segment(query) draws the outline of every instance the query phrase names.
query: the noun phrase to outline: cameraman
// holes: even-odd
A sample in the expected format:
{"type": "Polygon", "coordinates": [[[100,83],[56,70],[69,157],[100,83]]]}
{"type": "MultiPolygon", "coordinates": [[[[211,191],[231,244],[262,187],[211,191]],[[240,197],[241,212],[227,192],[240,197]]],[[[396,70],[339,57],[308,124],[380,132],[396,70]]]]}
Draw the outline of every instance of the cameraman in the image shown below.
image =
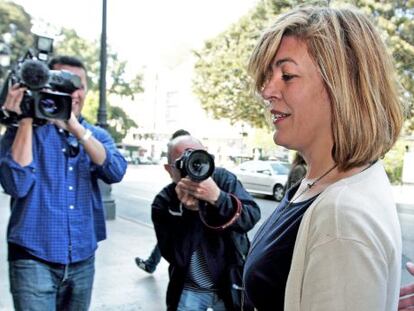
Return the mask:
{"type": "Polygon", "coordinates": [[[179,310],[203,310],[228,311],[236,309],[231,298],[231,282],[229,274],[230,266],[235,263],[238,251],[246,255],[249,246],[249,242],[246,234],[256,223],[260,217],[260,209],[233,174],[222,168],[216,168],[212,176],[202,182],[194,182],[188,177],[182,178],[181,171],[173,164],[188,149],[205,149],[200,141],[189,135],[177,137],[168,143],[168,163],[165,167],[171,177],[173,182],[164,188],[155,198],[152,204],[152,217],[161,254],[169,263],[170,280],[167,291],[167,310],[172,311],[179,310]]]}
{"type": "MultiPolygon", "coordinates": [[[[125,174],[127,163],[117,149],[110,135],[103,129],[89,124],[81,115],[87,90],[86,68],[81,61],[73,57],[63,56],[50,60],[50,69],[70,71],[81,78],[81,87],[72,93],[72,112],[69,120],[50,120],[48,124],[41,126],[33,126],[33,117],[23,117],[19,122],[18,127],[9,127],[1,141],[0,152],[0,180],[4,189],[11,197],[11,213],[8,229],[8,252],[10,285],[15,310],[88,310],[90,304],[94,274],[94,255],[97,248],[97,242],[106,238],[106,232],[103,206],[98,183],[98,178],[107,183],[119,182],[125,174]]],[[[21,114],[20,104],[24,94],[25,88],[15,84],[9,91],[2,109],[21,114]]]]}

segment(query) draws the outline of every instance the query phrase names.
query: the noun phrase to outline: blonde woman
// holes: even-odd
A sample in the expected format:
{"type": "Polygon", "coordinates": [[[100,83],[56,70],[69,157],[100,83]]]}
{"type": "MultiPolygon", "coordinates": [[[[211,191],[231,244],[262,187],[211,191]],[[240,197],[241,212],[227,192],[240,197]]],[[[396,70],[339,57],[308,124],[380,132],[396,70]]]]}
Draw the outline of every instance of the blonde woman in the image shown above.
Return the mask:
{"type": "Polygon", "coordinates": [[[397,309],[399,293],[401,256],[401,232],[389,182],[380,159],[392,146],[398,137],[403,121],[403,111],[399,98],[392,60],[376,29],[367,17],[352,8],[301,7],[281,15],[259,40],[250,59],[249,68],[256,90],[267,104],[275,128],[274,139],[275,143],[297,151],[305,158],[308,171],[301,183],[289,190],[278,207],[257,232],[246,263],[244,277],[247,297],[258,310],[314,311],[350,310],[357,311],[388,311],[397,309]]]}

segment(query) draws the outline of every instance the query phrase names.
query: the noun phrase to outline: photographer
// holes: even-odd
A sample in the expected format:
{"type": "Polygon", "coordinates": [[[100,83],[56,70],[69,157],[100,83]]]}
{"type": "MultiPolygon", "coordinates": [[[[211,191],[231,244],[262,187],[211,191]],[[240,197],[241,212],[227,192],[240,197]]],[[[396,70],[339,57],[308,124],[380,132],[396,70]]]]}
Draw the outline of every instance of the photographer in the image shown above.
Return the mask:
{"type": "MultiPolygon", "coordinates": [[[[26,115],[20,119],[17,127],[9,127],[1,141],[0,156],[0,180],[4,189],[11,197],[11,214],[8,229],[8,252],[10,285],[15,310],[89,310],[94,274],[94,256],[98,242],[106,238],[105,218],[101,196],[98,186],[98,178],[107,183],[119,182],[125,174],[127,163],[118,151],[110,135],[103,129],[89,124],[81,115],[87,90],[86,69],[82,62],[76,58],[64,56],[50,60],[49,67],[55,70],[66,70],[80,77],[81,86],[71,94],[72,102],[72,111],[69,120],[53,119],[41,126],[34,126],[34,118],[26,115]]],[[[13,112],[21,116],[21,102],[26,88],[15,84],[9,91],[2,108],[8,113],[13,112]]]]}
{"type": "Polygon", "coordinates": [[[191,179],[193,173],[182,169],[193,162],[196,172],[210,172],[211,167],[192,159],[188,151],[193,150],[197,152],[204,149],[200,141],[188,135],[178,137],[168,143],[168,163],[164,167],[170,175],[173,182],[164,188],[155,198],[152,204],[152,217],[161,254],[169,263],[170,280],[167,291],[167,310],[205,310],[226,311],[235,310],[239,301],[233,299],[231,288],[236,291],[241,289],[242,283],[235,284],[230,274],[234,267],[239,268],[238,272],[242,271],[244,258],[250,245],[246,234],[256,223],[260,217],[260,209],[233,174],[222,168],[215,168],[210,177],[204,176],[202,181],[195,181],[191,179]]]}

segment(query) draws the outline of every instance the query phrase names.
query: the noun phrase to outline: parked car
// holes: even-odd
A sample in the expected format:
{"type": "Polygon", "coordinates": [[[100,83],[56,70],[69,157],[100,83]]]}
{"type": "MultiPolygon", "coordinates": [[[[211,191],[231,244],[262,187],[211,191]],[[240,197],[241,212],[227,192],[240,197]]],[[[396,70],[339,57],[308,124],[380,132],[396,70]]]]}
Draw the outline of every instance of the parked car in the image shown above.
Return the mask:
{"type": "Polygon", "coordinates": [[[290,168],[290,164],[278,161],[271,161],[254,160],[250,161],[247,161],[241,164],[233,170],[236,175],[247,191],[251,193],[269,195],[273,197],[277,202],[281,201],[284,195],[284,186],[286,182],[290,168]]]}

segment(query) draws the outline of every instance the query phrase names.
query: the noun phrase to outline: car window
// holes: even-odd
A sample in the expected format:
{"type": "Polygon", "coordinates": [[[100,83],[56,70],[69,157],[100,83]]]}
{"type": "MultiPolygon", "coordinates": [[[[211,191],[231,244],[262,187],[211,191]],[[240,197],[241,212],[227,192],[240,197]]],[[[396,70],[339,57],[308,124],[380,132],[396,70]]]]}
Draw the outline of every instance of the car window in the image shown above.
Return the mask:
{"type": "Polygon", "coordinates": [[[255,171],[255,163],[253,162],[245,162],[241,164],[239,168],[241,169],[239,170],[248,171],[255,171]]]}
{"type": "Polygon", "coordinates": [[[267,175],[271,175],[271,170],[267,168],[268,169],[261,169],[255,171],[258,173],[259,173],[267,175]]]}
{"type": "Polygon", "coordinates": [[[288,175],[289,171],[289,167],[286,165],[285,165],[278,163],[272,163],[271,166],[274,172],[279,175],[288,175]]]}

